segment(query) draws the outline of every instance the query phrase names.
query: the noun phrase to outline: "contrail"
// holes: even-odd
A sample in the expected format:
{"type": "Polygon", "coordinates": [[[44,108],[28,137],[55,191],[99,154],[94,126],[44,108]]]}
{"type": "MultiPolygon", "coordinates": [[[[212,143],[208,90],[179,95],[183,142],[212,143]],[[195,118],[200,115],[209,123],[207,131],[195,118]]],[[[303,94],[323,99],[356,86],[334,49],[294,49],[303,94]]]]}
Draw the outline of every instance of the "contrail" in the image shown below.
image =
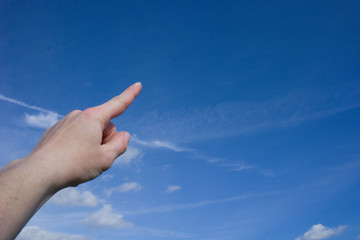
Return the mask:
{"type": "MultiPolygon", "coordinates": [[[[9,98],[1,94],[0,95],[0,100],[3,100],[21,106],[31,109],[39,111],[45,113],[54,113],[58,114],[56,112],[39,107],[31,105],[28,104],[15,99],[9,98]]],[[[58,115],[59,117],[63,117],[62,115],[58,115]]]]}
{"type": "Polygon", "coordinates": [[[279,194],[283,193],[280,191],[272,191],[274,192],[257,193],[247,194],[226,198],[222,199],[206,200],[192,203],[178,204],[167,205],[163,206],[146,209],[135,211],[123,211],[124,215],[138,215],[147,214],[160,213],[176,211],[181,210],[191,209],[201,207],[218,204],[226,203],[231,202],[235,202],[254,198],[270,196],[279,194]]]}

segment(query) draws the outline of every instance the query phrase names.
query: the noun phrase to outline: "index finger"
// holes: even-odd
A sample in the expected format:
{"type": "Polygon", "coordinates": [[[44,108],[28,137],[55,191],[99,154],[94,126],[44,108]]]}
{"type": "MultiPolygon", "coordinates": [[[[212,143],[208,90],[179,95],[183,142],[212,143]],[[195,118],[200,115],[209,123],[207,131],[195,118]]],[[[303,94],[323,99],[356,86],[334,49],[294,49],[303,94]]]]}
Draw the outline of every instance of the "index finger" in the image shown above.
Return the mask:
{"type": "Polygon", "coordinates": [[[116,117],[122,114],[133,101],[139,94],[142,88],[141,82],[137,82],[129,87],[123,92],[119,95],[113,98],[107,102],[97,107],[104,116],[105,121],[107,122],[116,117]]]}

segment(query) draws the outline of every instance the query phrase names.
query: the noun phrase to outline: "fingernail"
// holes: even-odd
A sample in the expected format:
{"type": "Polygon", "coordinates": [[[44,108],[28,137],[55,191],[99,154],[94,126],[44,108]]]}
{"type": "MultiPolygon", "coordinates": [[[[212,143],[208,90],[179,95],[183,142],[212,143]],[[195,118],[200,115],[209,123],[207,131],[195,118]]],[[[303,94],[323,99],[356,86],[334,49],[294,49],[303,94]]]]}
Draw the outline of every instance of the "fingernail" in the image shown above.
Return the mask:
{"type": "Polygon", "coordinates": [[[134,84],[132,84],[138,86],[143,84],[141,82],[137,82],[134,84]]]}

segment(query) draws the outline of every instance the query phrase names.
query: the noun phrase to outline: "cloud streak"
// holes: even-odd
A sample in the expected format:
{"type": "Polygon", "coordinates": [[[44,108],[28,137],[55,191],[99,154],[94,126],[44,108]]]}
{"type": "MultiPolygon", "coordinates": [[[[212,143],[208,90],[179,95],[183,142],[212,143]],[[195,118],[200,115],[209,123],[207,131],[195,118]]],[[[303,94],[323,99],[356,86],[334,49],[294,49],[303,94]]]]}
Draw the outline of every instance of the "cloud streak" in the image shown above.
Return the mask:
{"type": "Polygon", "coordinates": [[[176,152],[193,151],[190,149],[186,149],[176,145],[172,143],[167,141],[155,140],[149,141],[141,140],[136,137],[133,137],[132,140],[135,143],[142,146],[153,148],[163,148],[171,150],[176,152]]]}
{"type": "Polygon", "coordinates": [[[255,168],[257,166],[247,164],[245,163],[236,163],[232,164],[222,164],[219,166],[226,167],[230,170],[228,171],[235,171],[237,172],[246,170],[255,168]]]}
{"type": "MultiPolygon", "coordinates": [[[[9,98],[1,94],[0,95],[0,100],[6,101],[17,105],[25,107],[29,109],[35,110],[41,112],[49,114],[50,113],[56,113],[52,111],[47,109],[42,108],[37,106],[31,105],[15,99],[9,98]]],[[[62,117],[64,116],[60,115],[58,116],[62,117]]]]}
{"type": "Polygon", "coordinates": [[[199,201],[199,202],[183,204],[174,204],[157,207],[141,210],[124,212],[125,215],[136,215],[149,214],[158,213],[171,212],[175,211],[191,209],[196,208],[208,206],[217,204],[221,204],[230,202],[234,202],[255,198],[268,196],[276,194],[278,192],[268,192],[270,193],[254,194],[246,194],[227,198],[211,200],[199,201]]]}

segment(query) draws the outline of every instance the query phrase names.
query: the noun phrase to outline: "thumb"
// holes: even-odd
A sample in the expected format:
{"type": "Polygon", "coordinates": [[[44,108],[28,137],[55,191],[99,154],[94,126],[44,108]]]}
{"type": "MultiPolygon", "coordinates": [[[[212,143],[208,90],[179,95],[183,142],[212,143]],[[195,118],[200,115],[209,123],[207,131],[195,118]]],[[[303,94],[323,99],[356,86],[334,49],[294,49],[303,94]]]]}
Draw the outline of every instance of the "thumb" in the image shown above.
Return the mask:
{"type": "Polygon", "coordinates": [[[130,135],[128,132],[124,131],[114,134],[105,145],[104,143],[103,146],[109,153],[113,159],[111,160],[113,160],[125,152],[127,148],[128,144],[130,140],[130,135]]]}

